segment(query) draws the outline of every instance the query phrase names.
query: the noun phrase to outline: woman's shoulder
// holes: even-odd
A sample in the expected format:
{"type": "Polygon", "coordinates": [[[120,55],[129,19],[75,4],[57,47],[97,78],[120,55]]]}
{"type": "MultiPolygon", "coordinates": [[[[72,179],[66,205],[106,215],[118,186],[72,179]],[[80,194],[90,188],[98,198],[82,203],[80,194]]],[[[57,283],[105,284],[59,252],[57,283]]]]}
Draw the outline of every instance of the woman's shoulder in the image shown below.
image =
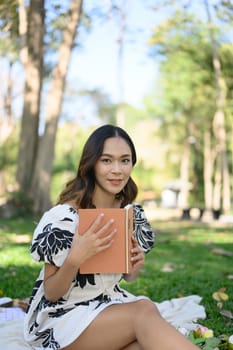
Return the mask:
{"type": "Polygon", "coordinates": [[[147,219],[145,212],[142,206],[138,203],[133,203],[134,209],[134,235],[138,242],[140,246],[144,251],[145,253],[149,252],[152,248],[154,244],[155,233],[147,219]]]}
{"type": "Polygon", "coordinates": [[[56,220],[60,221],[60,220],[64,221],[67,219],[72,219],[76,221],[77,219],[77,211],[69,204],[65,204],[67,203],[63,204],[58,204],[52,207],[47,211],[44,214],[41,219],[41,221],[45,221],[49,220],[56,221],[56,220]]]}
{"type": "Polygon", "coordinates": [[[141,204],[137,202],[134,202],[133,204],[134,212],[137,216],[137,214],[140,215],[145,215],[145,212],[141,204]]]}
{"type": "Polygon", "coordinates": [[[63,263],[68,253],[68,250],[71,246],[72,241],[76,226],[77,222],[77,213],[70,205],[66,204],[59,204],[46,211],[43,216],[39,222],[34,232],[31,246],[30,250],[32,258],[37,261],[42,261],[59,266],[63,263]]]}

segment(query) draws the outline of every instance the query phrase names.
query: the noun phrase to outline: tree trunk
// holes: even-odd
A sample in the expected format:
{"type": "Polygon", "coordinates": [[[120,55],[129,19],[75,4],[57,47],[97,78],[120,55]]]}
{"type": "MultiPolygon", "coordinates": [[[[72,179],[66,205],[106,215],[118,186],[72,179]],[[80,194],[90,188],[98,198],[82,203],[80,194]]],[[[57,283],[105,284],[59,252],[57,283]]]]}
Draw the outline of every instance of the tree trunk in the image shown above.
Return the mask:
{"type": "Polygon", "coordinates": [[[219,57],[217,46],[214,35],[213,28],[209,6],[208,0],[204,0],[205,5],[208,18],[211,42],[212,45],[213,63],[216,85],[216,111],[213,120],[213,129],[217,144],[217,151],[218,149],[216,168],[217,173],[215,177],[216,181],[215,185],[213,202],[215,210],[219,210],[222,208],[224,213],[228,212],[230,208],[230,199],[231,195],[230,190],[230,180],[228,164],[227,159],[227,155],[225,123],[224,109],[226,97],[226,85],[222,75],[221,68],[221,63],[219,57]]]}
{"type": "Polygon", "coordinates": [[[12,113],[12,91],[13,83],[11,75],[12,73],[12,69],[13,63],[9,61],[9,67],[6,84],[6,92],[4,95],[3,102],[2,100],[3,108],[3,116],[0,121],[0,145],[2,145],[8,138],[12,132],[14,128],[14,125],[12,113]]]}
{"type": "Polygon", "coordinates": [[[186,139],[184,143],[183,153],[182,155],[180,171],[181,187],[179,195],[179,206],[181,209],[185,209],[188,207],[188,203],[189,183],[189,167],[190,149],[190,145],[187,138],[186,139]]]}
{"type": "Polygon", "coordinates": [[[124,40],[126,28],[126,12],[125,8],[127,5],[127,1],[123,1],[125,2],[122,2],[122,7],[119,7],[118,9],[120,17],[120,30],[119,37],[117,41],[118,46],[117,67],[117,75],[118,97],[118,103],[116,113],[116,124],[124,129],[125,125],[125,109],[124,82],[124,69],[123,65],[124,51],[124,40]],[[124,4],[124,9],[123,7],[124,4]]]}
{"type": "Polygon", "coordinates": [[[213,187],[212,181],[213,167],[213,161],[211,147],[211,135],[209,130],[204,131],[204,186],[204,191],[205,209],[209,211],[210,210],[212,209],[213,187]]]}
{"type": "Polygon", "coordinates": [[[82,0],[72,0],[67,15],[67,25],[63,33],[63,40],[59,50],[58,62],[52,73],[52,79],[51,86],[46,103],[46,125],[44,134],[40,141],[36,162],[35,170],[31,187],[31,195],[33,199],[33,206],[34,212],[39,213],[43,212],[51,206],[50,199],[50,186],[53,164],[56,135],[59,117],[61,110],[63,94],[65,86],[65,81],[72,48],[80,19],[82,8],[82,0]]]}
{"type": "Polygon", "coordinates": [[[19,25],[20,45],[20,59],[22,63],[25,66],[27,64],[28,56],[27,35],[27,31],[28,27],[27,22],[27,10],[25,4],[25,0],[18,0],[19,6],[19,25]]]}
{"type": "MultiPolygon", "coordinates": [[[[34,166],[34,162],[36,158],[38,139],[38,132],[40,108],[40,97],[42,80],[43,58],[44,17],[44,0],[32,0],[30,4],[28,19],[27,42],[27,49],[28,55],[23,54],[23,61],[25,69],[24,103],[21,128],[17,169],[17,174],[16,176],[19,187],[19,191],[23,192],[27,196],[29,192],[34,166]]],[[[21,27],[25,28],[25,23],[21,23],[21,27]]],[[[24,15],[20,18],[26,20],[24,15]]],[[[23,6],[23,0],[19,4],[23,6]]],[[[23,13],[21,9],[19,13],[23,13]]],[[[23,11],[25,12],[25,7],[23,11]]]]}
{"type": "MultiPolygon", "coordinates": [[[[13,84],[11,75],[12,71],[12,67],[13,63],[9,61],[9,66],[6,84],[6,93],[4,94],[3,103],[3,115],[1,119],[0,120],[0,146],[2,146],[7,140],[12,133],[14,129],[14,123],[12,113],[12,90],[13,84]]],[[[0,196],[2,196],[6,194],[7,190],[7,184],[5,180],[6,178],[6,172],[7,170],[5,165],[3,164],[1,169],[0,170],[0,196]]],[[[4,153],[5,157],[3,157],[7,159],[7,154],[4,153]]]]}
{"type": "Polygon", "coordinates": [[[221,172],[222,174],[221,167],[221,160],[219,156],[218,156],[216,160],[215,171],[214,186],[213,197],[213,201],[212,208],[215,210],[220,210],[221,206],[220,207],[221,199],[221,193],[222,179],[221,172]]]}
{"type": "Polygon", "coordinates": [[[222,209],[225,214],[229,212],[231,203],[230,202],[231,195],[230,190],[230,180],[228,162],[227,157],[226,136],[224,116],[223,112],[220,110],[218,110],[215,115],[214,122],[214,127],[216,138],[218,142],[217,145],[218,149],[217,162],[217,169],[218,173],[217,178],[221,178],[216,183],[217,188],[215,192],[220,191],[220,195],[217,194],[217,197],[215,198],[214,209],[222,209]],[[221,184],[217,183],[221,180],[221,184]]]}

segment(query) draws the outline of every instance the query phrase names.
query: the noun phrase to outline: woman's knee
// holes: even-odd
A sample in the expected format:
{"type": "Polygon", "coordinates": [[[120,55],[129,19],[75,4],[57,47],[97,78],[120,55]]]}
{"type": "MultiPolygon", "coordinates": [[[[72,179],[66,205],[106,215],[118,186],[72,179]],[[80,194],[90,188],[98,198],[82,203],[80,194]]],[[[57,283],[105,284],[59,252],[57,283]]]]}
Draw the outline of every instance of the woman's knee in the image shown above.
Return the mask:
{"type": "Polygon", "coordinates": [[[155,303],[148,299],[143,299],[136,302],[136,310],[135,317],[136,315],[140,318],[146,319],[147,318],[152,316],[155,317],[161,317],[157,307],[156,307],[155,303]]]}

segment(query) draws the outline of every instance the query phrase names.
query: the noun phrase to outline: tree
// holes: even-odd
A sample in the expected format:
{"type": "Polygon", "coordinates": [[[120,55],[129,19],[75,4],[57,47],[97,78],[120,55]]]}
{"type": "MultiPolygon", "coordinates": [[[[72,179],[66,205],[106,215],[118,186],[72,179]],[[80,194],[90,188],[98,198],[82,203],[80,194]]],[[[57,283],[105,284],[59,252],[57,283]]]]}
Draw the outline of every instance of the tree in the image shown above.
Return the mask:
{"type": "MultiPolygon", "coordinates": [[[[215,101],[215,94],[214,73],[212,65],[212,48],[211,43],[208,39],[208,29],[205,24],[200,22],[195,26],[194,18],[190,18],[186,12],[181,19],[178,14],[182,11],[177,11],[174,16],[165,21],[156,30],[151,42],[154,46],[157,57],[161,57],[161,69],[167,88],[166,95],[160,96],[160,106],[163,100],[167,103],[166,109],[162,109],[166,120],[165,125],[167,124],[168,116],[168,111],[175,130],[174,121],[179,122],[176,115],[186,115],[186,121],[183,126],[183,131],[188,129],[188,134],[196,137],[195,147],[200,150],[199,145],[206,147],[204,151],[205,156],[203,165],[204,173],[204,178],[208,183],[205,189],[205,205],[213,207],[212,184],[214,157],[217,153],[215,145],[211,139],[214,136],[211,130],[212,112],[214,115],[215,106],[213,102],[215,101]],[[171,84],[174,76],[175,84],[171,84]],[[183,55],[183,61],[179,60],[183,55]],[[185,78],[185,71],[187,74],[185,78]]],[[[231,104],[230,100],[225,104],[225,108],[231,104]]],[[[183,133],[183,138],[185,141],[185,134],[183,133]]],[[[227,61],[227,54],[224,59],[227,61]]],[[[219,47],[223,49],[223,44],[219,47]]]]}
{"type": "Polygon", "coordinates": [[[119,35],[117,41],[118,48],[117,59],[117,82],[119,99],[118,104],[116,111],[116,124],[124,128],[125,126],[125,116],[124,105],[125,103],[124,98],[125,100],[124,91],[124,70],[123,66],[124,50],[124,46],[126,27],[126,13],[127,1],[123,1],[120,5],[115,7],[115,10],[117,10],[117,14],[119,18],[119,35]]]}
{"type": "Polygon", "coordinates": [[[33,204],[34,212],[39,212],[47,210],[51,204],[50,201],[50,186],[53,164],[54,153],[56,134],[62,103],[63,94],[65,86],[65,81],[73,45],[82,10],[82,0],[72,0],[66,17],[66,25],[64,28],[62,35],[63,39],[59,49],[58,57],[58,61],[52,72],[52,78],[51,85],[47,100],[45,113],[46,115],[46,122],[44,134],[40,141],[33,177],[30,190],[32,198],[34,198],[33,204]]]}
{"type": "Polygon", "coordinates": [[[40,112],[40,105],[43,67],[43,54],[44,24],[44,0],[35,0],[30,2],[28,17],[26,15],[25,5],[23,0],[19,0],[20,28],[20,33],[22,41],[21,56],[25,71],[24,105],[21,126],[18,160],[17,174],[16,176],[20,191],[27,194],[30,187],[32,174],[33,174],[38,145],[38,132],[40,112]],[[27,36],[25,41],[25,33],[27,29],[27,36]]]}
{"type": "Polygon", "coordinates": [[[219,210],[222,208],[224,213],[228,213],[230,209],[231,196],[230,187],[230,182],[228,162],[227,158],[226,149],[226,137],[225,120],[224,109],[226,102],[226,84],[222,73],[221,64],[219,56],[218,49],[214,33],[213,26],[209,4],[208,0],[204,0],[205,7],[207,12],[210,35],[212,48],[212,56],[216,85],[216,111],[214,115],[213,122],[213,128],[217,144],[216,170],[215,171],[215,182],[213,196],[213,210],[219,210]]]}
{"type": "Polygon", "coordinates": [[[5,180],[6,176],[7,166],[6,144],[13,133],[15,129],[15,123],[14,112],[12,109],[13,102],[16,96],[19,91],[16,92],[15,86],[19,87],[17,79],[14,79],[13,72],[16,63],[18,59],[18,51],[17,8],[17,1],[11,1],[10,5],[7,1],[1,1],[0,6],[0,27],[2,34],[0,37],[0,53],[1,59],[6,64],[2,65],[6,68],[1,70],[1,84],[0,107],[1,112],[0,115],[0,140],[1,152],[0,177],[0,195],[5,195],[7,184],[5,180]]]}
{"type": "MultiPolygon", "coordinates": [[[[160,87],[160,94],[158,103],[157,114],[161,115],[161,126],[160,130],[166,134],[166,139],[179,144],[180,166],[180,200],[179,205],[184,209],[189,206],[188,194],[189,192],[189,183],[191,180],[191,148],[197,147],[201,139],[201,131],[205,124],[209,116],[205,114],[207,107],[212,109],[211,102],[208,101],[205,108],[200,109],[200,103],[202,103],[203,95],[209,91],[201,87],[204,83],[209,84],[209,78],[205,67],[207,62],[208,68],[208,60],[205,55],[208,51],[205,42],[202,38],[202,34],[199,30],[201,23],[190,16],[176,12],[173,17],[162,23],[156,30],[151,42],[157,55],[163,58],[160,65],[160,78],[158,83],[160,87]],[[197,52],[197,47],[203,48],[197,52]],[[201,127],[199,127],[200,120],[202,120],[201,127]],[[196,141],[190,143],[191,139],[196,141]],[[197,34],[194,37],[193,33],[197,34]]],[[[196,199],[200,206],[201,199],[196,199]]]]}

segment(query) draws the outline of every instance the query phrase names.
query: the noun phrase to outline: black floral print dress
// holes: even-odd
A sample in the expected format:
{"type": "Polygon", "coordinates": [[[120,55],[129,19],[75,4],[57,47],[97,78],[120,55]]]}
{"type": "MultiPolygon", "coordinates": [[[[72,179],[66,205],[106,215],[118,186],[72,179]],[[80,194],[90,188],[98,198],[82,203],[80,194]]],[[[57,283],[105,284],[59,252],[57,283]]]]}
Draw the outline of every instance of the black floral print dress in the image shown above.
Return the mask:
{"type": "MultiPolygon", "coordinates": [[[[120,287],[119,283],[122,277],[122,274],[89,274],[85,275],[78,272],[69,289],[65,295],[55,302],[47,301],[44,295],[43,281],[44,275],[44,269],[43,267],[34,286],[25,318],[24,329],[24,336],[27,343],[31,345],[32,349],[38,350],[45,349],[61,349],[73,342],[102,310],[112,304],[130,302],[146,297],[137,297],[129,293],[120,287]]],[[[34,260],[52,264],[58,267],[62,265],[68,254],[72,241],[76,226],[78,225],[78,213],[70,206],[66,204],[59,204],[54,207],[44,214],[35,230],[31,246],[31,255],[34,260]]],[[[139,205],[134,203],[134,234],[140,246],[146,253],[153,248],[154,241],[154,233],[147,220],[143,208],[139,205]]]]}

